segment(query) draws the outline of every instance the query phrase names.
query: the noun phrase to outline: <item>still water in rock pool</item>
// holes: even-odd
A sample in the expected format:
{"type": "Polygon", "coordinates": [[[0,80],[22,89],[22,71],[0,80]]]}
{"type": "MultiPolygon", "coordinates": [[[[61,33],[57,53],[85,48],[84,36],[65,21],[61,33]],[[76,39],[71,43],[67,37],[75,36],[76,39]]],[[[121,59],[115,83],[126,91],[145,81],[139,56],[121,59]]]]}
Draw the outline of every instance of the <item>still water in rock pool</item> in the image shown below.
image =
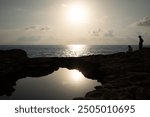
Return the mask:
{"type": "Polygon", "coordinates": [[[72,99],[76,97],[84,97],[87,92],[94,90],[94,87],[98,85],[100,85],[100,83],[99,83],[95,80],[88,79],[83,76],[82,73],[77,70],[69,70],[65,68],[61,68],[57,71],[56,71],[49,75],[40,77],[30,77],[18,80],[16,83],[15,90],[15,92],[13,92],[12,96],[9,97],[5,96],[1,96],[0,99],[41,99],[55,100],[59,99],[61,100],[68,99],[72,99]]]}

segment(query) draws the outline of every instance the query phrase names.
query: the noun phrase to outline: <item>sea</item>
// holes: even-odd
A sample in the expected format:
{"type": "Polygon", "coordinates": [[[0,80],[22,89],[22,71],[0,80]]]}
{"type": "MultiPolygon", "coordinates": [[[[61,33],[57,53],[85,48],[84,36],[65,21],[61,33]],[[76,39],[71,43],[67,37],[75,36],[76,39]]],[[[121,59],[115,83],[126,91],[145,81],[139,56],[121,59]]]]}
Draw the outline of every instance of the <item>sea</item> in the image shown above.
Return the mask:
{"type": "MultiPolygon", "coordinates": [[[[16,85],[12,87],[16,90],[10,95],[12,96],[0,95],[0,100],[71,100],[77,97],[83,97],[89,92],[93,90],[95,86],[99,86],[102,85],[101,83],[86,77],[81,73],[83,72],[76,69],[74,69],[70,70],[66,68],[60,68],[56,71],[55,71],[51,74],[45,76],[37,77],[29,77],[27,76],[16,81],[16,85]]],[[[0,50],[21,49],[25,50],[30,58],[37,57],[78,57],[83,56],[94,55],[103,54],[103,55],[115,53],[120,52],[125,52],[129,49],[127,45],[0,45],[0,50]]],[[[134,45],[132,46],[133,50],[137,50],[138,49],[138,45],[134,45]]],[[[150,47],[150,46],[146,46],[146,47],[150,47]]]]}
{"type": "MultiPolygon", "coordinates": [[[[81,56],[96,55],[101,54],[105,55],[106,54],[110,54],[120,52],[126,52],[128,50],[128,46],[126,45],[0,45],[0,50],[18,49],[22,49],[26,51],[29,57],[61,57],[77,57],[81,56]]],[[[138,46],[136,45],[134,45],[132,46],[133,50],[137,50],[138,48],[138,46]]],[[[146,47],[150,47],[148,44],[146,47]]]]}

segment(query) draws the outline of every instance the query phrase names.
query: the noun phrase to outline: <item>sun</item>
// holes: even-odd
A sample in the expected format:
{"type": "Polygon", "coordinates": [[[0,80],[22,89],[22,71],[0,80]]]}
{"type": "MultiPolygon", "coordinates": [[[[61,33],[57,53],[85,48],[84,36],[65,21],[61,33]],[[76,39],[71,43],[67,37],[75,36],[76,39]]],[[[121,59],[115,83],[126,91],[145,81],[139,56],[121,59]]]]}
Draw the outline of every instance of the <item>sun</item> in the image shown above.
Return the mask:
{"type": "Polygon", "coordinates": [[[67,17],[68,21],[74,24],[80,23],[84,23],[86,21],[87,17],[87,10],[86,9],[83,5],[75,4],[73,5],[68,6],[67,15],[67,17]]]}

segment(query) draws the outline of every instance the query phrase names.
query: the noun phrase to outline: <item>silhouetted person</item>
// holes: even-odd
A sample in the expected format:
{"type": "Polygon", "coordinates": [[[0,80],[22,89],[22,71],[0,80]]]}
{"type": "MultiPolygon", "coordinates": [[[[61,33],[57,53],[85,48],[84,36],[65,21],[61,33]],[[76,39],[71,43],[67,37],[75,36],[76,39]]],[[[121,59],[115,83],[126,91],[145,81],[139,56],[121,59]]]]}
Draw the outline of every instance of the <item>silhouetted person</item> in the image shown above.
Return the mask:
{"type": "Polygon", "coordinates": [[[128,45],[128,51],[126,52],[130,53],[134,51],[133,50],[131,46],[132,45],[128,45]]]}
{"type": "Polygon", "coordinates": [[[139,50],[142,50],[143,46],[143,41],[144,43],[143,37],[142,39],[141,35],[139,35],[139,50]]]}

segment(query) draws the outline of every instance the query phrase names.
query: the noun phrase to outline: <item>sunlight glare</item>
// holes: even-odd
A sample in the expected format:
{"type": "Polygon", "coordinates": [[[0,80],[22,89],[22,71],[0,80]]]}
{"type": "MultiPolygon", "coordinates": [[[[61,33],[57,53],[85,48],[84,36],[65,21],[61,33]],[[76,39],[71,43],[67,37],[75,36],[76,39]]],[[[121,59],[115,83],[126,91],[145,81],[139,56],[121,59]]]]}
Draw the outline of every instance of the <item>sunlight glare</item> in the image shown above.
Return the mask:
{"type": "Polygon", "coordinates": [[[83,54],[86,50],[85,51],[86,45],[69,45],[67,46],[69,50],[68,53],[69,56],[80,57],[78,56],[83,56],[83,54]]]}
{"type": "Polygon", "coordinates": [[[68,8],[67,18],[71,23],[75,24],[80,23],[84,23],[87,17],[87,11],[85,7],[81,5],[76,4],[74,5],[70,5],[68,8]]]}
{"type": "Polygon", "coordinates": [[[80,51],[86,46],[84,45],[69,45],[69,48],[75,51],[80,51]]]}
{"type": "Polygon", "coordinates": [[[70,73],[70,75],[73,81],[80,81],[81,80],[83,76],[82,73],[77,70],[72,70],[70,73]]]}

